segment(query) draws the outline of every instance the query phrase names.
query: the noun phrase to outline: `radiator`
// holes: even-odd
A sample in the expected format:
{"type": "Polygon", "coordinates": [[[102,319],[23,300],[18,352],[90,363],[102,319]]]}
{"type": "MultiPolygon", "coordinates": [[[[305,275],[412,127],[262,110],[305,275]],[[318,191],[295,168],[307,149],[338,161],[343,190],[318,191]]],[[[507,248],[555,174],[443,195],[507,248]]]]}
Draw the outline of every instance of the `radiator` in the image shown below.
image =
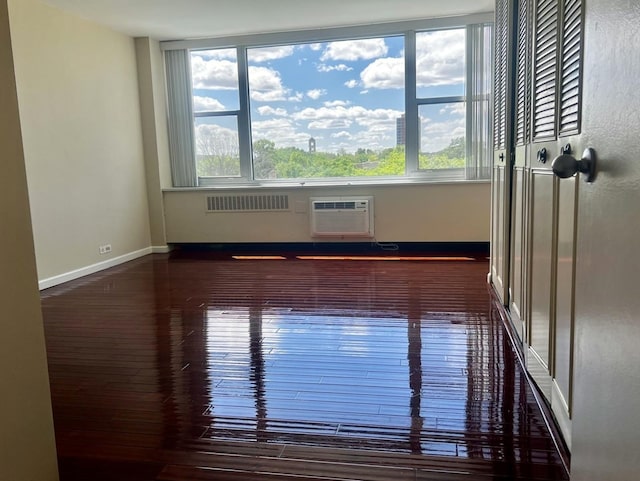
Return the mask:
{"type": "Polygon", "coordinates": [[[245,212],[268,211],[290,211],[288,194],[240,194],[238,195],[207,195],[206,198],[205,208],[207,213],[224,212],[245,212]]]}
{"type": "Polygon", "coordinates": [[[351,237],[359,237],[374,238],[373,197],[327,197],[325,198],[310,198],[311,206],[310,224],[312,237],[338,237],[342,238],[351,237]]]}

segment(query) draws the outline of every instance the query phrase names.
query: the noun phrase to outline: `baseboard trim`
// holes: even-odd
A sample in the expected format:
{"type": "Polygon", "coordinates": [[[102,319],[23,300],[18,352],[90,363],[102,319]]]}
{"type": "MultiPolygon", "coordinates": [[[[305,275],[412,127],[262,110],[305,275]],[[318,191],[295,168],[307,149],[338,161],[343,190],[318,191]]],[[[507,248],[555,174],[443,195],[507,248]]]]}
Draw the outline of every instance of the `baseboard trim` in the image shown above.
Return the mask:
{"type": "Polygon", "coordinates": [[[568,449],[571,450],[572,442],[572,436],[571,427],[572,421],[568,406],[563,394],[556,380],[552,380],[551,395],[551,403],[552,409],[556,414],[555,418],[562,433],[568,449]]]}
{"type": "Polygon", "coordinates": [[[284,243],[280,242],[252,243],[177,243],[169,244],[177,251],[207,253],[211,254],[280,255],[286,254],[293,255],[373,255],[386,256],[414,255],[468,256],[486,258],[489,254],[489,242],[377,242],[373,241],[365,242],[335,242],[323,241],[321,242],[302,242],[284,243]]]}
{"type": "Polygon", "coordinates": [[[45,289],[101,271],[147,255],[152,253],[159,252],[154,249],[167,248],[162,253],[169,252],[168,247],[156,246],[158,247],[149,247],[135,251],[110,259],[55,276],[40,280],[38,284],[40,290],[45,289]]]}
{"type": "Polygon", "coordinates": [[[162,245],[160,246],[151,246],[151,252],[155,254],[156,253],[169,253],[173,249],[172,246],[166,245],[162,245]]]}

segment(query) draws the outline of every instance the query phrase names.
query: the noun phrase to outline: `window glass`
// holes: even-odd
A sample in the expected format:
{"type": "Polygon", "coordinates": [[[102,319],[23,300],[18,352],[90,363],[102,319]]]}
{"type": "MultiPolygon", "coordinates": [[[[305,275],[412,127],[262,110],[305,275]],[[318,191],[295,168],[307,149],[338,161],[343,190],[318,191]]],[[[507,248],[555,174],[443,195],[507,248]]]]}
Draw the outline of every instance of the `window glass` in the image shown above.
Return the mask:
{"type": "Polygon", "coordinates": [[[200,50],[191,52],[191,72],[194,113],[229,111],[239,110],[239,93],[237,59],[236,49],[218,49],[216,50],[200,50]]]}
{"type": "Polygon", "coordinates": [[[420,131],[420,141],[419,170],[446,169],[461,169],[466,167],[466,105],[463,101],[453,103],[447,103],[424,105],[419,105],[420,131]]]}
{"type": "Polygon", "coordinates": [[[212,117],[196,117],[194,124],[196,159],[196,169],[198,177],[229,177],[240,176],[240,164],[237,116],[216,116],[212,117]]]}
{"type": "Polygon", "coordinates": [[[239,92],[237,57],[237,49],[196,50],[191,53],[191,70],[194,122],[194,130],[196,161],[196,172],[199,177],[239,177],[241,172],[240,165],[238,128],[239,92]]]}
{"type": "Polygon", "coordinates": [[[253,149],[254,175],[256,179],[307,178],[404,175],[404,144],[398,146],[397,122],[404,114],[404,37],[390,37],[253,48],[247,49],[251,126],[253,149]]]}
{"type": "MultiPolygon", "coordinates": [[[[190,150],[182,155],[172,154],[171,163],[179,169],[187,163],[195,185],[208,186],[224,182],[239,183],[293,179],[397,177],[468,179],[487,178],[492,154],[487,143],[491,128],[488,88],[491,84],[491,25],[476,24],[441,30],[425,30],[405,35],[391,31],[385,36],[308,43],[298,34],[268,35],[269,42],[282,38],[282,44],[265,44],[261,35],[247,37],[248,46],[183,50],[190,60],[190,71],[184,72],[184,62],[166,63],[170,100],[181,106],[189,85],[179,81],[190,75],[193,137],[195,160],[190,150]],[[415,68],[405,73],[405,50],[415,61],[415,68]],[[415,89],[417,95],[406,98],[406,91],[415,89]]],[[[181,145],[191,147],[192,137],[178,114],[168,120],[178,153],[181,145]]]]}
{"type": "Polygon", "coordinates": [[[416,85],[418,98],[461,96],[465,95],[465,63],[466,41],[465,29],[452,29],[439,31],[421,32],[416,34],[416,85]]]}

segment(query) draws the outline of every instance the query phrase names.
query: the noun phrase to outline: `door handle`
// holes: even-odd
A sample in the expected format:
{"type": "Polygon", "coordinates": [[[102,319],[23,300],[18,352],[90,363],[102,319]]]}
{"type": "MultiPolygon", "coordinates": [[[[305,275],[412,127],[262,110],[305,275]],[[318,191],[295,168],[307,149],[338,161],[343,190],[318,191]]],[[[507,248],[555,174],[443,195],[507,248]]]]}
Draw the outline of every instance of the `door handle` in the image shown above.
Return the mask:
{"type": "Polygon", "coordinates": [[[555,158],[552,162],[552,169],[555,175],[561,178],[568,178],[579,172],[586,174],[585,182],[592,182],[595,180],[596,172],[596,161],[597,157],[594,148],[586,148],[582,155],[582,158],[578,160],[568,153],[564,153],[555,158]]]}
{"type": "Polygon", "coordinates": [[[547,161],[547,152],[546,148],[541,148],[543,149],[538,150],[537,155],[537,161],[542,163],[546,163],[547,161]]]}

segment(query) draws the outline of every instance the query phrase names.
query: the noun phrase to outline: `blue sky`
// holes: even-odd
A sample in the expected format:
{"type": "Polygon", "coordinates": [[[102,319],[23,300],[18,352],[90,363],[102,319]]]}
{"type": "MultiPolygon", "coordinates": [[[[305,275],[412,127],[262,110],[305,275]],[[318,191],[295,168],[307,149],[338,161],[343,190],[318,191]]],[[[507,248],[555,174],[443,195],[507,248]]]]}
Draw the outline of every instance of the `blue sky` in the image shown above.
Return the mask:
{"type": "MultiPolygon", "coordinates": [[[[271,140],[279,147],[293,146],[306,149],[310,137],[315,137],[318,151],[336,152],[341,149],[352,152],[360,148],[378,150],[396,145],[396,119],[404,113],[404,37],[385,37],[369,39],[256,48],[248,49],[252,133],[254,141],[264,138],[271,140]]],[[[464,94],[464,29],[417,34],[418,97],[430,97],[464,94]]],[[[225,111],[238,109],[237,73],[235,49],[192,51],[192,74],[195,111],[225,111]]],[[[437,151],[449,144],[450,139],[464,134],[464,108],[462,103],[425,107],[421,109],[422,151],[437,151]]],[[[208,117],[196,121],[196,136],[232,137],[235,129],[235,117],[208,117]]]]}

